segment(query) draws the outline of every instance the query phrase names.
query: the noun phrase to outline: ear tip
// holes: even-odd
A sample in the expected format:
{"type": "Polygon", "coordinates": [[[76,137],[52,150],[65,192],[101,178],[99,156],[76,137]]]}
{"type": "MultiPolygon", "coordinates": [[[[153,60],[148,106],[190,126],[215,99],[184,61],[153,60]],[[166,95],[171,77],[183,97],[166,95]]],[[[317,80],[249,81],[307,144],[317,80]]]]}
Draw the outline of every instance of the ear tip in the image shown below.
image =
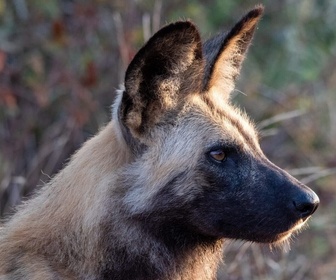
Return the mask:
{"type": "Polygon", "coordinates": [[[247,16],[250,18],[258,18],[263,15],[264,10],[264,6],[261,4],[257,4],[259,5],[256,5],[254,9],[253,9],[249,12],[248,12],[247,16]]]}
{"type": "Polygon", "coordinates": [[[171,25],[175,27],[180,27],[178,26],[185,28],[196,28],[195,24],[190,20],[180,20],[176,21],[168,25],[171,25]]]}
{"type": "Polygon", "coordinates": [[[175,32],[184,30],[183,31],[195,34],[199,34],[197,26],[191,21],[190,20],[187,20],[183,21],[177,21],[169,24],[162,28],[164,29],[171,31],[171,30],[175,32]]]}

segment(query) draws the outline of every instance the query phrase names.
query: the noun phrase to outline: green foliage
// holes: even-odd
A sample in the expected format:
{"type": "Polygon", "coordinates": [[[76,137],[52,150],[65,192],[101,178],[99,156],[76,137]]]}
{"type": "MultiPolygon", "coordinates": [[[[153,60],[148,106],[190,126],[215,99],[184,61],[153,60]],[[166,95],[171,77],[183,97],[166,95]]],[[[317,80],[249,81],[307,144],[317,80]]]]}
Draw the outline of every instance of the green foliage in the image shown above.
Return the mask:
{"type": "Polygon", "coordinates": [[[47,0],[49,1],[41,0],[30,0],[29,3],[30,7],[34,13],[41,14],[41,15],[46,17],[49,19],[54,19],[59,17],[61,13],[61,8],[59,4],[60,1],[56,0],[47,0]]]}

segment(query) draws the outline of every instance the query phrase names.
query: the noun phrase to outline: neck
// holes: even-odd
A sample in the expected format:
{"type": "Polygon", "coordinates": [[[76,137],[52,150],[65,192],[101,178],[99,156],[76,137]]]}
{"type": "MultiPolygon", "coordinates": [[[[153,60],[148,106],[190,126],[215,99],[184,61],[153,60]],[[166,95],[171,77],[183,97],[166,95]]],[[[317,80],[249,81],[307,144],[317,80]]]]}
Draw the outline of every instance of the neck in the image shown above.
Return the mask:
{"type": "Polygon", "coordinates": [[[114,225],[105,226],[106,232],[102,233],[109,244],[101,244],[105,249],[105,254],[104,259],[108,261],[102,266],[103,268],[100,273],[102,279],[172,279],[197,280],[216,279],[216,273],[219,261],[222,259],[223,240],[219,240],[214,238],[200,235],[194,233],[185,227],[182,221],[166,221],[166,223],[161,223],[147,216],[146,220],[138,220],[130,219],[124,223],[118,225],[119,229],[117,232],[114,225]]]}

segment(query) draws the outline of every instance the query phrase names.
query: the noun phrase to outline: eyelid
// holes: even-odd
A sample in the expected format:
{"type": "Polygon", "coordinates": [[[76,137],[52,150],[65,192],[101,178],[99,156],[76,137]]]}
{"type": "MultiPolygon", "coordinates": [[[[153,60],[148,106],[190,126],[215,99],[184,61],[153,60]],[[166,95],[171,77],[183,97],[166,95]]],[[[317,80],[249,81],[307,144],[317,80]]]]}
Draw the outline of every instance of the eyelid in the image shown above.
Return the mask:
{"type": "Polygon", "coordinates": [[[223,162],[226,158],[227,156],[224,150],[222,149],[215,149],[217,150],[212,150],[209,152],[209,156],[214,160],[218,161],[219,162],[223,162]],[[218,156],[218,158],[215,157],[218,156]]]}
{"type": "Polygon", "coordinates": [[[207,149],[207,153],[208,153],[212,152],[210,151],[223,150],[223,152],[227,154],[233,151],[237,151],[237,148],[235,146],[228,144],[217,144],[219,145],[214,145],[210,147],[207,149]]]}

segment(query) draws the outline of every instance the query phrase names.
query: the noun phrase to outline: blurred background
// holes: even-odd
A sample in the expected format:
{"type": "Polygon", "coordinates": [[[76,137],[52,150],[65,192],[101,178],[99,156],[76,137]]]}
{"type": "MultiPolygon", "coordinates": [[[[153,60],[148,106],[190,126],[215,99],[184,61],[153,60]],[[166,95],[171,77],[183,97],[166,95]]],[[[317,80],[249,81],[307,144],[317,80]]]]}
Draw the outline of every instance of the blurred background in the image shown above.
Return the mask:
{"type": "Polygon", "coordinates": [[[192,0],[188,1],[136,0],[0,0],[0,216],[4,217],[10,215],[17,204],[50,179],[66,162],[69,156],[88,138],[110,119],[110,106],[114,99],[115,91],[123,81],[124,70],[140,46],[163,24],[180,19],[192,19],[198,26],[205,39],[232,26],[248,9],[262,1],[266,8],[234,94],[234,102],[244,108],[258,124],[262,135],[262,147],[270,159],[310,186],[320,196],[321,206],[309,223],[309,228],[293,240],[290,250],[273,249],[266,246],[230,241],[225,250],[225,260],[219,272],[218,279],[336,279],[336,26],[336,0],[267,0],[261,1],[231,0],[192,0]]]}

